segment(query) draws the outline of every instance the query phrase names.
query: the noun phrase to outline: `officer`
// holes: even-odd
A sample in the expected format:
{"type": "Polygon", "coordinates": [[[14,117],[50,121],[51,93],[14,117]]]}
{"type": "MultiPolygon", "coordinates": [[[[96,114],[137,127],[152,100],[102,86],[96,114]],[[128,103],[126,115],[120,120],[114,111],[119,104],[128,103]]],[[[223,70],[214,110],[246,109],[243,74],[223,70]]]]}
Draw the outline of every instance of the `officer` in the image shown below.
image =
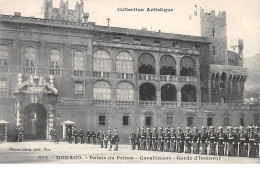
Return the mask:
{"type": "Polygon", "coordinates": [[[260,157],[259,153],[260,141],[260,128],[256,126],[255,128],[256,140],[256,157],[259,158],[260,157]]]}
{"type": "Polygon", "coordinates": [[[96,145],[96,134],[92,128],[91,136],[92,140],[92,144],[95,145],[96,145]]]}
{"type": "Polygon", "coordinates": [[[102,132],[104,133],[104,148],[107,148],[108,142],[108,135],[106,131],[102,132]]]}
{"type": "Polygon", "coordinates": [[[254,127],[252,126],[250,126],[249,129],[250,129],[249,138],[249,157],[252,158],[256,158],[256,135],[254,131],[254,127]]]}
{"type": "Polygon", "coordinates": [[[159,128],[160,131],[158,135],[158,147],[159,151],[161,151],[162,153],[164,146],[164,137],[165,135],[163,131],[162,127],[159,128]]]}
{"type": "Polygon", "coordinates": [[[23,127],[19,126],[17,128],[17,136],[18,142],[22,142],[23,138],[23,135],[22,128],[23,127]]]}
{"type": "Polygon", "coordinates": [[[83,144],[84,144],[84,134],[83,129],[80,129],[79,135],[80,139],[80,143],[83,144]]]}
{"type": "Polygon", "coordinates": [[[112,147],[112,132],[110,128],[109,127],[108,132],[107,139],[109,147],[109,151],[111,151],[112,147]]]}
{"type": "Polygon", "coordinates": [[[152,141],[152,148],[153,146],[152,150],[154,151],[157,151],[158,141],[158,135],[157,128],[155,127],[153,128],[152,141]]]}
{"type": "Polygon", "coordinates": [[[97,138],[98,145],[100,145],[100,130],[99,129],[96,136],[97,138]]]}
{"type": "Polygon", "coordinates": [[[91,134],[90,130],[88,129],[86,133],[87,140],[87,144],[90,144],[91,134]]]}
{"type": "Polygon", "coordinates": [[[53,138],[54,144],[57,143],[58,145],[59,140],[58,139],[58,135],[56,129],[53,129],[53,133],[51,134],[53,134],[53,138]]]}
{"type": "Polygon", "coordinates": [[[186,127],[186,131],[184,135],[185,139],[185,153],[191,153],[191,148],[192,134],[190,131],[190,128],[188,127],[186,127]]]}
{"type": "Polygon", "coordinates": [[[152,145],[152,136],[151,129],[149,128],[147,128],[146,141],[146,150],[151,151],[152,145]]]}
{"type": "Polygon", "coordinates": [[[78,133],[76,128],[73,132],[74,140],[75,140],[75,144],[79,143],[78,142],[78,133]]]}
{"type": "Polygon", "coordinates": [[[227,127],[228,132],[227,139],[227,153],[228,151],[227,155],[230,156],[234,156],[234,139],[233,128],[230,126],[227,127]]]}
{"type": "Polygon", "coordinates": [[[234,127],[234,156],[238,156],[238,152],[239,146],[238,148],[239,138],[239,128],[238,127],[234,127]]]}
{"type": "Polygon", "coordinates": [[[136,140],[136,136],[134,128],[131,132],[130,136],[129,134],[129,139],[132,146],[132,150],[135,150],[136,140]]]}
{"type": "Polygon", "coordinates": [[[195,131],[192,136],[193,149],[193,153],[195,154],[199,154],[200,148],[200,138],[201,136],[197,127],[194,127],[195,131]]]}
{"type": "Polygon", "coordinates": [[[225,133],[223,131],[223,127],[221,126],[218,127],[219,132],[217,134],[218,148],[218,155],[220,156],[224,156],[224,151],[225,145],[224,144],[225,140],[224,142],[225,138],[225,133]]]}
{"type": "Polygon", "coordinates": [[[210,131],[208,136],[209,140],[208,138],[209,142],[209,155],[215,155],[216,153],[216,141],[217,141],[216,137],[216,133],[214,129],[214,126],[210,126],[210,131]]]}
{"type": "Polygon", "coordinates": [[[171,134],[169,129],[167,128],[165,128],[166,132],[165,131],[164,145],[164,151],[166,152],[170,152],[170,148],[171,134]]]}
{"type": "Polygon", "coordinates": [[[141,133],[141,149],[144,150],[146,149],[146,134],[143,126],[141,133]]]}
{"type": "Polygon", "coordinates": [[[172,127],[171,138],[170,144],[170,148],[171,152],[176,152],[176,131],[175,127],[172,127]]]}
{"type": "Polygon", "coordinates": [[[104,133],[102,129],[100,131],[100,143],[102,149],[104,146],[104,133]]]}
{"type": "Polygon", "coordinates": [[[118,132],[116,127],[114,130],[115,133],[113,137],[115,142],[115,147],[114,151],[118,151],[118,149],[119,137],[118,132]]]}
{"type": "Polygon", "coordinates": [[[141,150],[141,130],[139,126],[137,129],[137,133],[136,140],[137,150],[141,150]]]}
{"type": "Polygon", "coordinates": [[[177,150],[178,153],[182,153],[183,152],[182,147],[183,143],[182,145],[183,141],[184,133],[183,135],[182,130],[179,126],[178,128],[178,132],[176,136],[177,140],[176,138],[177,150]]]}
{"type": "Polygon", "coordinates": [[[54,134],[53,136],[54,129],[51,129],[50,134],[51,138],[51,142],[55,141],[54,140],[54,134]]]}
{"type": "Polygon", "coordinates": [[[204,126],[202,126],[201,140],[202,148],[202,154],[206,155],[207,153],[208,134],[206,130],[206,127],[204,126]]]}
{"type": "Polygon", "coordinates": [[[242,126],[240,126],[239,141],[239,157],[247,157],[247,150],[248,144],[247,140],[248,142],[248,137],[246,132],[244,131],[242,126]]]}
{"type": "Polygon", "coordinates": [[[67,134],[67,137],[69,144],[72,144],[72,133],[71,128],[68,128],[67,132],[66,136],[67,134]]]}

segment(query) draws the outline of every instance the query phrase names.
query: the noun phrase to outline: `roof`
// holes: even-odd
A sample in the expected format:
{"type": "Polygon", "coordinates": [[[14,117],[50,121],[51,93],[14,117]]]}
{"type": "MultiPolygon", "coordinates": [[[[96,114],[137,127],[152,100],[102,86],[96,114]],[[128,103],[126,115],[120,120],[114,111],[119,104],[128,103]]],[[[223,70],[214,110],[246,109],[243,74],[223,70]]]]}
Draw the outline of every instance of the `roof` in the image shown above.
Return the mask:
{"type": "Polygon", "coordinates": [[[76,123],[72,121],[68,120],[60,124],[69,125],[75,125],[76,123]]]}
{"type": "Polygon", "coordinates": [[[160,32],[151,31],[134,29],[118,27],[110,27],[106,26],[96,25],[92,22],[84,23],[71,22],[67,21],[55,20],[38,18],[30,17],[26,17],[7,15],[0,14],[0,21],[4,21],[16,23],[31,24],[37,24],[51,26],[59,26],[76,29],[82,29],[91,31],[106,32],[125,34],[135,36],[156,37],[154,38],[172,39],[177,40],[192,41],[196,42],[209,43],[209,41],[207,37],[196,36],[190,35],[179,34],[160,32]]]}
{"type": "Polygon", "coordinates": [[[7,124],[10,123],[4,120],[0,120],[0,124],[7,124]]]}

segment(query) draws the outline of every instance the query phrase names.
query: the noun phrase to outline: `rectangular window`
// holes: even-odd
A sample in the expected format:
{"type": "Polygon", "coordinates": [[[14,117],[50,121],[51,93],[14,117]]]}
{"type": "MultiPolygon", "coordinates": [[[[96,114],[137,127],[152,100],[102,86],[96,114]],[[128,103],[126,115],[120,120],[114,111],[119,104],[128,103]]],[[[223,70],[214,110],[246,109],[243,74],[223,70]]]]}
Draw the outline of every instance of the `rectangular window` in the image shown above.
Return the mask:
{"type": "Polygon", "coordinates": [[[244,118],[240,118],[240,126],[245,126],[245,123],[244,118]]]}
{"type": "Polygon", "coordinates": [[[159,40],[154,40],[154,45],[158,45],[158,47],[161,43],[161,41],[159,40]]]}
{"type": "Polygon", "coordinates": [[[148,116],[150,117],[146,117],[145,122],[146,126],[151,126],[152,122],[152,117],[148,116]]]}
{"type": "Polygon", "coordinates": [[[229,126],[230,125],[229,118],[227,117],[225,118],[224,119],[224,126],[229,126]]]}
{"type": "Polygon", "coordinates": [[[173,117],[167,117],[167,125],[173,125],[173,117]]]}
{"type": "Polygon", "coordinates": [[[172,47],[176,48],[180,48],[180,42],[176,41],[175,41],[173,42],[172,43],[172,47]]]}
{"type": "Polygon", "coordinates": [[[129,116],[123,116],[123,125],[128,125],[129,123],[129,116]]]}
{"type": "Polygon", "coordinates": [[[141,44],[141,38],[134,38],[134,43],[137,44],[141,44]]]}
{"type": "Polygon", "coordinates": [[[77,82],[79,81],[75,82],[75,99],[83,99],[84,97],[84,83],[82,82],[77,82]]]}
{"type": "Polygon", "coordinates": [[[189,127],[193,126],[193,117],[187,117],[187,126],[189,127]]]}
{"type": "Polygon", "coordinates": [[[193,49],[199,50],[200,49],[200,45],[195,44],[193,47],[193,49]]]}
{"type": "Polygon", "coordinates": [[[103,116],[99,116],[99,125],[105,125],[105,118],[107,117],[103,116]]]}
{"type": "Polygon", "coordinates": [[[121,41],[121,37],[113,37],[113,41],[118,42],[120,42],[121,41]]]}
{"type": "Polygon", "coordinates": [[[213,118],[207,118],[207,126],[213,126],[213,118]]]}
{"type": "Polygon", "coordinates": [[[213,47],[213,55],[216,55],[215,51],[215,47],[213,47]]]}
{"type": "Polygon", "coordinates": [[[1,80],[0,78],[0,98],[6,98],[7,96],[7,79],[2,78],[1,80]]]}

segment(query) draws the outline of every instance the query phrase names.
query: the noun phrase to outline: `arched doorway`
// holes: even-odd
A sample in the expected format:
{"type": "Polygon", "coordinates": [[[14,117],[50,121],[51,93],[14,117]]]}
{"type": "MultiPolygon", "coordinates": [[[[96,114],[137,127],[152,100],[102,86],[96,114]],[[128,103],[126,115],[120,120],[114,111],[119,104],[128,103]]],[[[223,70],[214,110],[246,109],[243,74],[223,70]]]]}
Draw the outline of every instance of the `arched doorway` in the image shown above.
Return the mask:
{"type": "Polygon", "coordinates": [[[23,113],[24,115],[23,129],[24,131],[24,139],[27,140],[44,140],[46,139],[47,127],[47,112],[44,106],[40,104],[36,103],[34,103],[26,106],[23,113]]]}

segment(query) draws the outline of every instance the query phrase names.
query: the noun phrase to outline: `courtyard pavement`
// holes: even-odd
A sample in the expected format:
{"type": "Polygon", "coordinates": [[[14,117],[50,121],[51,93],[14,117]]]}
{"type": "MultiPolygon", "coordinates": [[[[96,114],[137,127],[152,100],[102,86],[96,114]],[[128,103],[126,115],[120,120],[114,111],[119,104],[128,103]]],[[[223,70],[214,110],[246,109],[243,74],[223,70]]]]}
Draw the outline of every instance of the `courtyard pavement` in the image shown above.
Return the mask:
{"type": "Polygon", "coordinates": [[[119,145],[119,151],[109,151],[108,149],[102,148],[98,145],[80,144],[69,144],[65,142],[61,142],[58,144],[54,144],[53,142],[41,141],[27,141],[23,142],[16,142],[0,143],[0,163],[5,164],[11,164],[22,163],[26,164],[39,163],[49,164],[58,163],[78,163],[76,164],[85,163],[93,163],[97,164],[106,163],[123,163],[156,164],[160,163],[165,164],[209,163],[219,164],[220,163],[253,163],[260,164],[260,158],[248,158],[220,156],[216,156],[196,154],[176,153],[164,152],[148,151],[132,150],[130,145],[123,144],[119,145]]]}

